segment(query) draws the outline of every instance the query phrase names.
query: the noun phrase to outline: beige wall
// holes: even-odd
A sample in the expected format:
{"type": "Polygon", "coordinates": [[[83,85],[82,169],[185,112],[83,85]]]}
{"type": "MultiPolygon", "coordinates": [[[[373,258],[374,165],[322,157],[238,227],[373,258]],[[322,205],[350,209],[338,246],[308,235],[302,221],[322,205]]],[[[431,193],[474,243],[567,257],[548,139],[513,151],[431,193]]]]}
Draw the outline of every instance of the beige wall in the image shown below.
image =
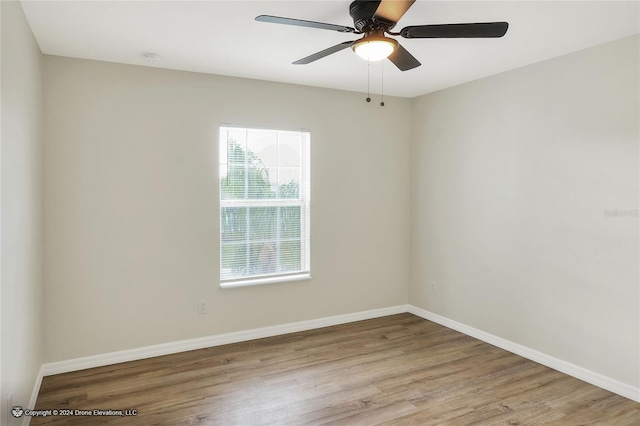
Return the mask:
{"type": "Polygon", "coordinates": [[[41,138],[42,96],[40,69],[41,54],[18,2],[2,1],[0,5],[1,15],[1,42],[2,52],[1,75],[1,159],[0,167],[1,195],[1,336],[2,340],[1,363],[0,424],[11,424],[5,409],[7,399],[12,392],[15,405],[27,406],[42,362],[42,278],[41,274],[42,252],[42,146],[41,138]]]}
{"type": "Polygon", "coordinates": [[[409,161],[410,100],[389,97],[386,107],[366,103],[362,94],[168,70],[44,56],[45,118],[45,190],[46,362],[52,362],[173,341],[404,304],[408,301],[409,259],[409,161]],[[307,128],[311,130],[312,220],[312,281],[221,290],[219,286],[217,131],[222,122],[273,128],[307,128]],[[208,299],[208,315],[197,315],[197,299],[208,299]]]}
{"type": "Polygon", "coordinates": [[[640,383],[639,360],[640,313],[638,217],[639,199],[639,37],[635,36],[414,99],[412,103],[412,275],[409,302],[419,307],[637,387],[640,383]],[[605,210],[634,210],[637,217],[607,217],[605,210]]]}

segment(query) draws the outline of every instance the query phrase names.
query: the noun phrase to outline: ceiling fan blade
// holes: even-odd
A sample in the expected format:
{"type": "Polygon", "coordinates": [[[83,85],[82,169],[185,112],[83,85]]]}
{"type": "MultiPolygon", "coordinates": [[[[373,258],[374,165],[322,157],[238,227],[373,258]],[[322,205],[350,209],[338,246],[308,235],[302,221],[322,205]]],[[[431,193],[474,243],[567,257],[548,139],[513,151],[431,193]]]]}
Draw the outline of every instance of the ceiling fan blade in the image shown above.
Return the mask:
{"type": "Polygon", "coordinates": [[[354,41],[347,41],[323,50],[311,55],[294,62],[292,64],[308,64],[315,61],[337,52],[353,45],[354,41]]]}
{"type": "Polygon", "coordinates": [[[256,21],[289,25],[330,30],[346,33],[352,33],[356,32],[355,28],[332,24],[290,18],[267,15],[260,15],[255,18],[256,21]]]}
{"type": "Polygon", "coordinates": [[[391,62],[395,64],[401,71],[406,71],[417,67],[422,64],[414,57],[403,47],[399,45],[395,50],[388,58],[391,62]]]}
{"type": "Polygon", "coordinates": [[[413,4],[416,0],[382,0],[375,13],[373,17],[379,20],[381,19],[388,22],[397,23],[407,11],[413,4]]]}
{"type": "Polygon", "coordinates": [[[442,24],[434,25],[409,26],[402,29],[399,34],[405,38],[496,38],[504,36],[508,28],[508,22],[489,22],[487,23],[442,24]]]}

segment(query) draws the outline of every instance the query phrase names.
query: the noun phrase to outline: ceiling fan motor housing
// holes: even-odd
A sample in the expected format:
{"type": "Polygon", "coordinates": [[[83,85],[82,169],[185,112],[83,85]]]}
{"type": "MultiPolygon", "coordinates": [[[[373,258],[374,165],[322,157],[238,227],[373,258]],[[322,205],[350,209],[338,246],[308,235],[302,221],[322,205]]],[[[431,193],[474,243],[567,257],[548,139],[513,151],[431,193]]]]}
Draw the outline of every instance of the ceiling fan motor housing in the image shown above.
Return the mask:
{"type": "Polygon", "coordinates": [[[393,28],[396,23],[380,19],[374,19],[374,16],[380,4],[379,0],[370,1],[368,0],[357,0],[352,2],[349,8],[350,15],[353,19],[355,28],[360,32],[367,33],[374,31],[387,31],[393,28]]]}

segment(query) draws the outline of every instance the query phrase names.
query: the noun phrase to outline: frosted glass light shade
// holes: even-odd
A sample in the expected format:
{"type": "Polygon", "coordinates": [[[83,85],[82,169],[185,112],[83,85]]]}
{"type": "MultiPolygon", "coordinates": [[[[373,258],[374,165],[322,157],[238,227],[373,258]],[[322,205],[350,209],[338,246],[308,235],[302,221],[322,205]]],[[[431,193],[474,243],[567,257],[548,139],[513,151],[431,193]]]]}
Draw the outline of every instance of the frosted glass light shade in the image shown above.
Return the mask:
{"type": "Polygon", "coordinates": [[[353,49],[356,54],[363,59],[369,61],[378,61],[387,58],[396,48],[398,44],[394,39],[376,36],[369,36],[371,37],[366,37],[354,43],[353,49]]]}

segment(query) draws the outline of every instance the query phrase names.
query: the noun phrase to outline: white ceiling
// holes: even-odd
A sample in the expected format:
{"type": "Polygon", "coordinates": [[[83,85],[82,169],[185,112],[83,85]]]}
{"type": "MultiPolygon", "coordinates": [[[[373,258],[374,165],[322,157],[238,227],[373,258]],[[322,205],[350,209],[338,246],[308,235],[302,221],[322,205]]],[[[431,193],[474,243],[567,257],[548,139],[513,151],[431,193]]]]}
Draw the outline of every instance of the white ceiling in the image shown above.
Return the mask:
{"type": "MultiPolygon", "coordinates": [[[[47,54],[250,78],[363,92],[367,92],[367,63],[347,49],[308,65],[291,65],[293,61],[357,36],[324,30],[256,22],[255,15],[266,14],[353,26],[348,10],[350,1],[86,1],[23,1],[22,5],[42,52],[47,54]],[[142,56],[148,52],[159,55],[162,60],[150,66],[142,56]]],[[[396,26],[395,32],[408,25],[493,21],[508,21],[511,27],[502,39],[398,39],[423,65],[415,69],[401,73],[391,62],[371,63],[371,93],[380,93],[383,72],[385,94],[410,98],[610,41],[640,32],[640,1],[436,1],[418,0],[396,26]]]]}

